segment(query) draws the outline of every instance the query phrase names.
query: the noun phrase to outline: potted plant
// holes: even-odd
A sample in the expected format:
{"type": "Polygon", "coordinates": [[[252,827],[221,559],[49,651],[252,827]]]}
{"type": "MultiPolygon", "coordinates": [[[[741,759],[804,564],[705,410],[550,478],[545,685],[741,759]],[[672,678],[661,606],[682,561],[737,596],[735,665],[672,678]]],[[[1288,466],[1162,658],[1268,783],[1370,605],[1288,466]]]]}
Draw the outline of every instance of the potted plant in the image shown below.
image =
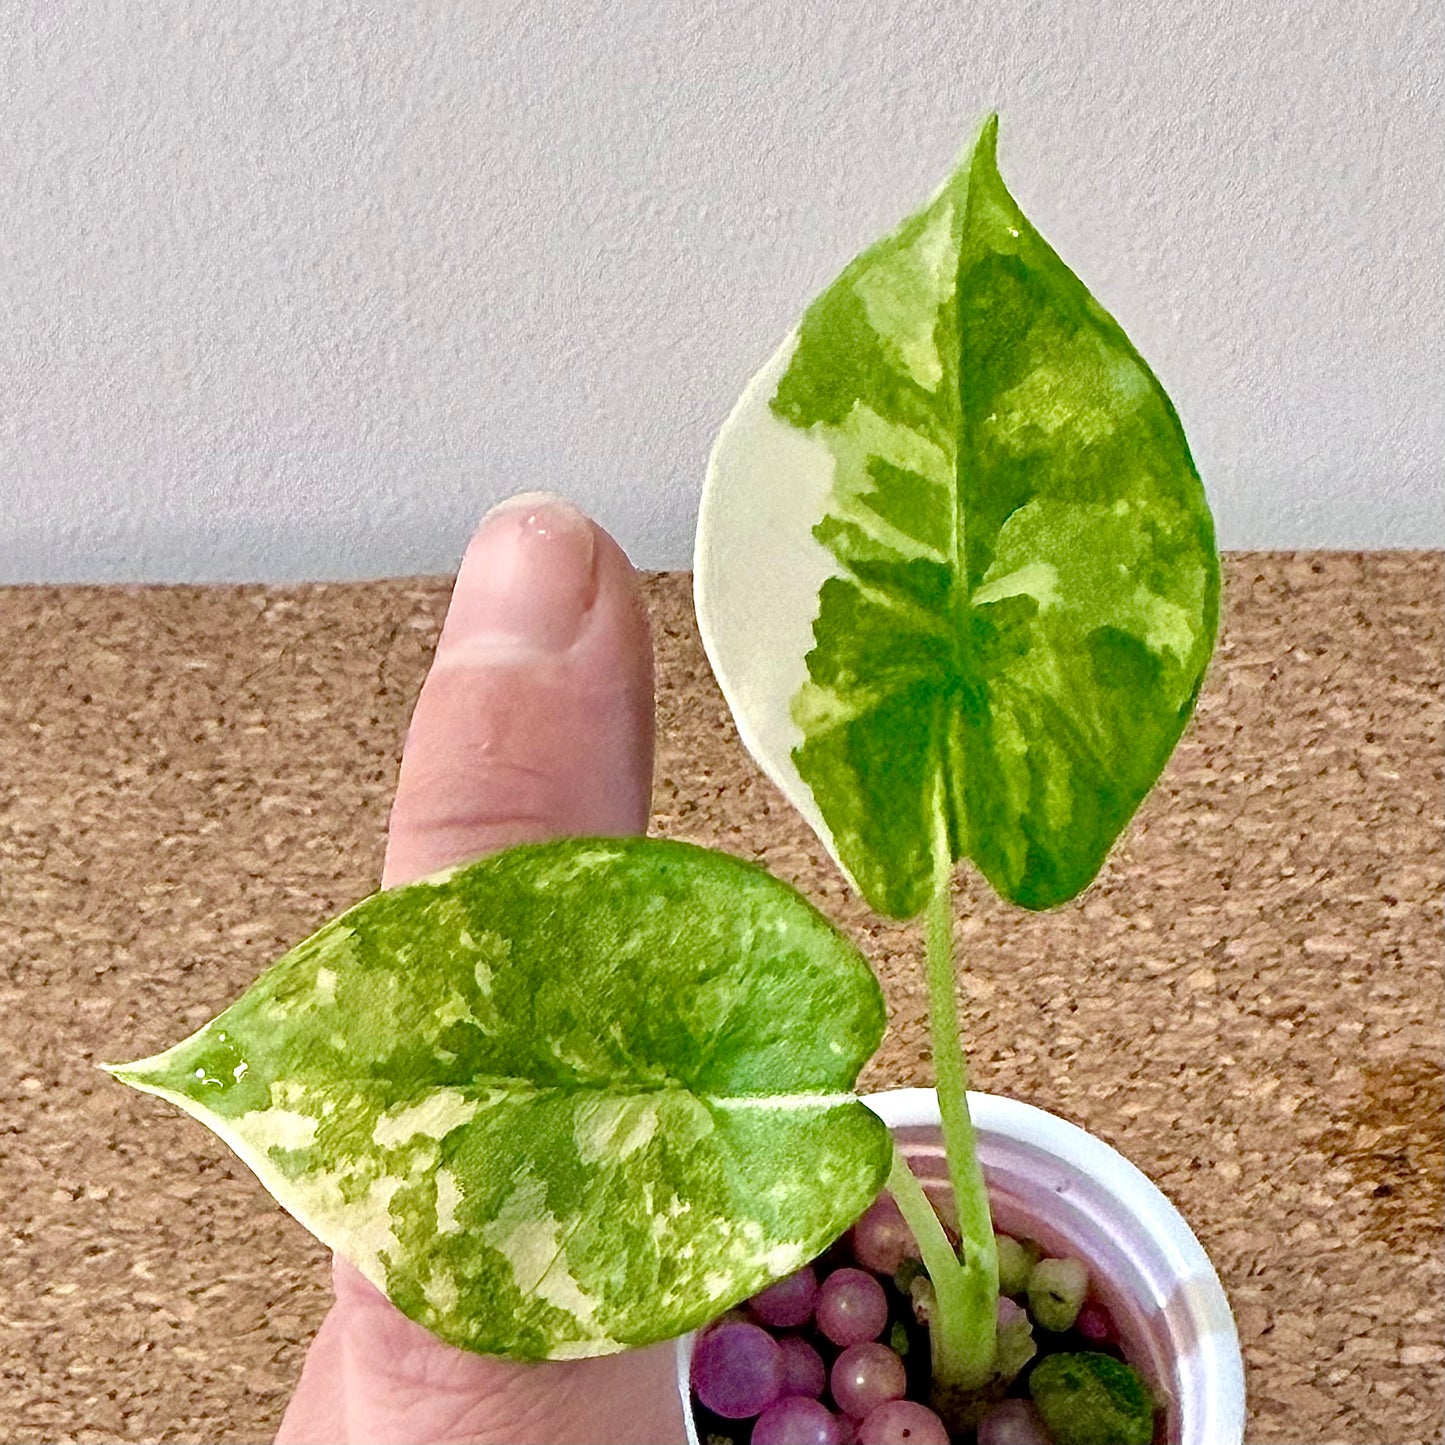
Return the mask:
{"type": "MultiPolygon", "coordinates": [[[[859,1101],[854,1084],[886,1027],[882,994],[864,958],[814,907],[765,872],[716,852],[664,840],[574,839],[518,848],[364,900],[292,950],[216,1020],[159,1056],[111,1069],[127,1083],[170,1099],[223,1137],[286,1208],[414,1318],[456,1345],[517,1359],[576,1358],[686,1335],[765,1290],[784,1289],[889,1190],[923,1259],[912,1280],[928,1320],[929,1396],[960,1439],[997,1400],[1012,1361],[986,1177],[998,1118],[973,1114],[954,998],[952,874],[968,857],[1003,896],[1032,909],[1065,902],[1086,886],[1166,761],[1191,711],[1215,637],[1219,577],[1211,521],[1173,409],[1133,347],[1018,211],[997,173],[992,119],[970,157],[923,210],[845,269],[741,399],[714,451],[697,539],[698,614],[708,652],[745,741],[873,907],[893,917],[925,916],[938,1112],[958,1235],[952,1239],[908,1162],[905,1119],[859,1101]]],[[[1101,1349],[1032,1365],[1031,1384],[1059,1440],[1156,1431],[1147,1378],[1179,1395],[1147,1357],[1137,1377],[1101,1349]]],[[[1054,1293],[1083,1297],[1074,1261],[1054,1293]]],[[[1046,1245],[1056,1225],[1041,1217],[1027,1233],[1046,1245]]]]}
{"type": "MultiPolygon", "coordinates": [[[[970,1092],[969,1101],[995,1227],[1006,1240],[1029,1239],[1049,1258],[1085,1261],[1090,1278],[1090,1310],[1108,1342],[1138,1370],[1152,1399],[1160,1404],[1154,1438],[1166,1441],[1240,1441],[1243,1433],[1244,1397],[1242,1364],[1234,1323],[1221,1285],[1205,1253],[1175,1208],[1142,1173],[1103,1142],[1061,1119],[1017,1100],[970,1092]]],[[[936,1094],[932,1089],[907,1088],[871,1096],[865,1101],[889,1126],[899,1150],[942,1215],[951,1216],[948,1175],[936,1094]]],[[[1011,1445],[1028,1445],[1043,1434],[1022,1404],[1026,1392],[1016,1382],[985,1438],[1011,1445]]],[[[691,1414],[689,1441],[747,1438],[727,1421],[710,1421],[703,1410],[703,1430],[691,1414]]],[[[684,1398],[691,1399],[695,1336],[678,1344],[678,1382],[684,1398]]],[[[1076,1327],[1054,1342],[1099,1348],[1076,1327]]],[[[838,1353],[811,1331],[809,1335],[836,1367],[838,1353]]],[[[1014,1345],[1032,1343],[1015,1318],[1014,1345]]],[[[1027,1278],[1016,1278],[1010,1288],[1026,1298],[1027,1278]]],[[[901,1262],[909,1270],[911,1249],[901,1262]]]]}
{"type": "MultiPolygon", "coordinates": [[[[747,746],[875,911],[897,919],[924,916],[930,1020],[940,1119],[962,1250],[924,1252],[937,1297],[932,1310],[933,1393],[948,1416],[965,1419],[993,1369],[998,1272],[988,1196],[975,1147],[954,990],[952,879],[956,862],[970,859],[1005,900],[1036,910],[1067,902],[1086,887],[1165,764],[1191,713],[1216,636],[1219,583],[1212,520],[1177,417],[1162,388],[1119,328],[1032,227],[1004,186],[996,165],[997,118],[989,119],[969,157],[926,206],[845,268],[746,389],[714,448],[696,537],[695,602],[705,649],[747,746]]],[[[924,1201],[898,1175],[897,1201],[921,1244],[929,1227],[924,1201]]],[[[1216,1417],[1204,1439],[1229,1438],[1216,1417]]]]}

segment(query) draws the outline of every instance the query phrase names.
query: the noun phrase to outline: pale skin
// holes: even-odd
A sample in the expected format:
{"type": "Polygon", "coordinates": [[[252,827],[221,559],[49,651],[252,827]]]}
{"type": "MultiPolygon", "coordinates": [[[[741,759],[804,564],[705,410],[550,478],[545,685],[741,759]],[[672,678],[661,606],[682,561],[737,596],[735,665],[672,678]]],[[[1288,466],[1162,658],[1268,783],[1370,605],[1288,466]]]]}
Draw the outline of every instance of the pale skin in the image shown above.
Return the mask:
{"type": "MultiPolygon", "coordinates": [[[[572,506],[548,494],[530,494],[505,503],[484,518],[463,559],[433,665],[420,693],[407,737],[389,827],[382,886],[388,888],[503,847],[557,836],[641,834],[648,824],[653,747],[653,676],[648,621],[632,567],[616,542],[572,506]]],[[[671,1344],[575,1363],[518,1364],[485,1358],[447,1345],[401,1314],[350,1266],[338,1259],[333,1266],[335,1301],[312,1344],[277,1436],[278,1445],[361,1445],[361,1441],[449,1445],[679,1442],[685,1432],[671,1344]]]]}

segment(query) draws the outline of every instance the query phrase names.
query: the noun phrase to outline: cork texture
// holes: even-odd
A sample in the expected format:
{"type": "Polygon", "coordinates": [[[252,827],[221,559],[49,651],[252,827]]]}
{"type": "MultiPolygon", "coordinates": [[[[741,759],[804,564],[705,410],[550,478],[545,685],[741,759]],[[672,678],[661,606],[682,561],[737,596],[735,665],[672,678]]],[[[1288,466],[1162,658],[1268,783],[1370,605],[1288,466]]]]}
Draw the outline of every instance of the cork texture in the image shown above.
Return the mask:
{"type": "MultiPolygon", "coordinates": [[[[1442,645],[1445,574],[1440,553],[1250,553],[1227,557],[1226,628],[1195,719],[1161,781],[1088,893],[1049,915],[1010,911],[971,876],[961,881],[961,985],[975,1086],[1016,1096],[1080,1123],[1134,1159],[1178,1205],[1217,1264],[1235,1309],[1247,1363],[1251,1442],[1437,1442],[1445,1432],[1442,1128],[1442,645]]],[[[401,741],[447,605],[448,579],[288,587],[0,588],[0,1228],[0,1440],[259,1441],[272,1435],[329,1296],[325,1254],[206,1130],[161,1102],[118,1087],[92,1065],[161,1048],[218,1012],[282,951],[375,887],[401,741]]],[[[864,1085],[931,1083],[918,932],[870,915],[741,747],[699,648],[685,573],[648,578],[660,677],[655,830],[752,857],[801,888],[862,943],[885,983],[893,1025],[864,1085]]]]}

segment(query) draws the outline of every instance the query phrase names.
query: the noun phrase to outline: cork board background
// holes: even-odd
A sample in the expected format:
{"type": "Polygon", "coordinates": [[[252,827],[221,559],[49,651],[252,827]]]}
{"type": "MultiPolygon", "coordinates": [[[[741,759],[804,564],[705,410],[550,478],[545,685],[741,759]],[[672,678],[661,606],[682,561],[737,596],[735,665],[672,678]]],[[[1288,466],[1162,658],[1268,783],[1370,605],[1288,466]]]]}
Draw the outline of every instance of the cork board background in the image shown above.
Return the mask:
{"type": "MultiPolygon", "coordinates": [[[[1217,1264],[1235,1308],[1248,1368],[1251,1442],[1435,1442],[1445,1434],[1445,1271],[1442,1267],[1442,649],[1445,576],[1441,553],[1252,553],[1228,557],[1225,633],[1193,727],[1095,887],[1047,916],[1010,913],[975,882],[964,884],[962,979],[975,1084],[1058,1111],[1122,1149],[1172,1196],[1217,1264]]],[[[215,1014],[287,947],[375,887],[401,739],[447,604],[447,578],[324,586],[0,589],[0,1353],[0,1439],[255,1442],[272,1433],[328,1298],[324,1254],[209,1134],[173,1109],[111,1083],[92,1063],[160,1048],[215,1014]]],[[[660,675],[655,830],[752,857],[804,889],[863,945],[884,978],[894,1025],[864,1084],[930,1083],[918,935],[868,914],[740,747],[699,648],[683,573],[649,578],[660,675]]]]}

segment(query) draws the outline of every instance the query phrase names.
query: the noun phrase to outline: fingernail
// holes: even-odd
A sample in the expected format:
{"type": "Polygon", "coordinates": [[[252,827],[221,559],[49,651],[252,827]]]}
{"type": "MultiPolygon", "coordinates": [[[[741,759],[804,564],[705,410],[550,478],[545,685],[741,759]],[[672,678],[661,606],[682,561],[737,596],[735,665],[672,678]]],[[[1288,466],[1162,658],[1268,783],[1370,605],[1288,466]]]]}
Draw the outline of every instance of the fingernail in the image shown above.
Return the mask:
{"type": "Polygon", "coordinates": [[[588,519],[570,503],[550,493],[536,492],[518,495],[498,505],[485,516],[464,555],[443,633],[443,643],[471,640],[508,641],[546,651],[560,651],[576,639],[594,594],[594,531],[588,519]]]}

